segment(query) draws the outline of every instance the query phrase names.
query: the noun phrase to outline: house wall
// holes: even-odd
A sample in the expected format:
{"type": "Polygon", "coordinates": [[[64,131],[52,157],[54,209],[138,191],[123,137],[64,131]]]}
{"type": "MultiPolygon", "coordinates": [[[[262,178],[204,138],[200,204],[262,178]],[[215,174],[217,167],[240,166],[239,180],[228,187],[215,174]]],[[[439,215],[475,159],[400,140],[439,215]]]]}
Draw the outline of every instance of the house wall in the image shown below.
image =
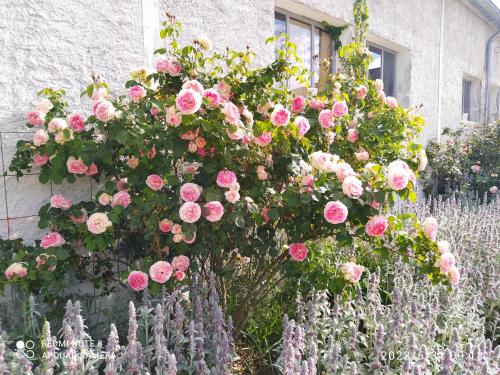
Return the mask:
{"type": "MultiPolygon", "coordinates": [[[[82,89],[90,83],[92,72],[101,75],[115,93],[123,91],[123,83],[132,69],[153,63],[153,50],[162,44],[157,35],[166,11],[174,15],[184,24],[183,40],[188,41],[201,34],[208,36],[216,49],[222,50],[226,47],[241,49],[248,46],[257,53],[256,66],[273,60],[273,47],[263,41],[274,33],[274,10],[277,6],[312,19],[338,25],[351,24],[352,0],[105,0],[38,0],[0,0],[0,45],[3,52],[0,56],[0,134],[1,173],[6,172],[18,139],[32,138],[31,132],[24,126],[26,113],[37,103],[36,91],[47,86],[65,89],[72,108],[90,114],[90,101],[79,96],[82,89]]],[[[446,0],[443,36],[441,41],[441,0],[369,0],[370,14],[369,41],[395,51],[397,55],[396,70],[396,95],[404,106],[417,107],[429,124],[422,135],[423,140],[437,137],[438,127],[457,127],[461,116],[461,86],[463,77],[474,77],[484,88],[484,46],[493,29],[458,0],[446,0]],[[438,120],[439,91],[441,94],[441,121],[438,120]],[[440,48],[442,40],[442,65],[440,70],[440,48]],[[442,87],[438,87],[440,71],[442,87]]],[[[61,192],[76,201],[91,198],[97,187],[84,177],[72,186],[40,186],[35,172],[18,180],[11,174],[0,178],[0,238],[21,236],[29,240],[41,237],[36,227],[36,214],[40,205],[47,203],[51,194],[61,192]]],[[[500,88],[500,57],[497,50],[494,84],[500,88]]],[[[341,37],[347,43],[353,34],[349,28],[341,37]]]]}

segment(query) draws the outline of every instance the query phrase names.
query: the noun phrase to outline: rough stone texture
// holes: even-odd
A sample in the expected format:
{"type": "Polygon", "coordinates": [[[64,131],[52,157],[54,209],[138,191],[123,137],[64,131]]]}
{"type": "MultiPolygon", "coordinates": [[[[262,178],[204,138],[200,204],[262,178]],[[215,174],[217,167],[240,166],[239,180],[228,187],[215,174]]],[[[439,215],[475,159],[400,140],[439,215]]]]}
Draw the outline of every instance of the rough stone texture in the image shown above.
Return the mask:
{"type": "MultiPolygon", "coordinates": [[[[257,53],[256,65],[273,61],[273,46],[265,45],[264,40],[274,34],[274,10],[275,6],[315,20],[340,25],[351,23],[352,0],[104,0],[37,0],[0,0],[0,48],[3,53],[0,57],[0,143],[2,147],[0,172],[4,172],[11,159],[17,140],[32,137],[24,126],[26,113],[37,103],[36,91],[47,86],[65,89],[72,107],[88,115],[90,101],[79,97],[82,88],[89,84],[91,73],[98,73],[111,85],[112,91],[120,92],[131,69],[153,62],[152,50],[162,45],[157,35],[166,11],[176,16],[184,25],[183,41],[189,41],[200,34],[208,36],[217,50],[222,51],[226,47],[242,49],[248,46],[257,53]]],[[[441,0],[369,0],[370,14],[369,41],[396,51],[396,96],[404,106],[424,105],[420,111],[428,123],[422,139],[428,139],[437,136],[439,56],[441,20],[441,0]]],[[[461,118],[462,77],[473,78],[477,84],[476,105],[482,104],[484,92],[484,51],[486,40],[495,30],[458,0],[446,0],[443,54],[441,127],[457,127],[461,118]]],[[[36,218],[22,218],[6,222],[6,217],[36,215],[39,205],[46,202],[51,193],[61,192],[77,201],[92,196],[99,187],[83,178],[75,186],[40,186],[34,174],[18,181],[13,177],[0,178],[0,237],[20,235],[32,239],[40,236],[35,228],[36,218]]],[[[500,86],[500,68],[499,43],[497,49],[494,83],[497,91],[500,86]]],[[[347,28],[341,38],[345,43],[351,39],[352,30],[347,28]]]]}

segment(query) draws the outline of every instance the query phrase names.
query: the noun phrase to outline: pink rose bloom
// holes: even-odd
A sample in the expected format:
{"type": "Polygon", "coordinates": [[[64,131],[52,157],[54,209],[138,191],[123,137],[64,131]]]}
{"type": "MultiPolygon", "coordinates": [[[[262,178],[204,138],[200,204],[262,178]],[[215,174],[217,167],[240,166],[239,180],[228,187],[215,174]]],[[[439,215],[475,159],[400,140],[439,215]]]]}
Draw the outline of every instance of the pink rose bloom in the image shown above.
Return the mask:
{"type": "Polygon", "coordinates": [[[182,235],[182,241],[188,244],[191,244],[195,242],[196,240],[196,233],[194,233],[191,239],[189,239],[184,235],[182,235]]]}
{"type": "Polygon", "coordinates": [[[381,91],[377,91],[377,98],[381,100],[385,103],[386,103],[386,94],[382,89],[381,91]]]}
{"type": "Polygon", "coordinates": [[[189,259],[187,256],[181,255],[173,258],[172,262],[172,266],[174,270],[184,272],[188,270],[190,263],[189,259]]]}
{"type": "Polygon", "coordinates": [[[39,246],[45,249],[52,247],[57,247],[61,246],[65,244],[65,239],[57,232],[50,232],[45,235],[42,239],[39,246]]]}
{"type": "Polygon", "coordinates": [[[435,241],[437,237],[438,225],[438,224],[437,220],[433,217],[427,217],[424,221],[422,225],[422,228],[425,235],[432,240],[435,241]]]}
{"type": "Polygon", "coordinates": [[[233,204],[234,204],[240,200],[240,195],[238,191],[236,190],[230,190],[226,192],[225,193],[225,197],[227,201],[233,204]]]}
{"type": "Polygon", "coordinates": [[[173,271],[173,267],[168,262],[164,261],[159,261],[150,266],[149,273],[150,277],[154,281],[162,284],[168,281],[172,275],[173,271]]]}
{"type": "Polygon", "coordinates": [[[318,121],[320,124],[322,128],[330,128],[333,124],[334,119],[333,116],[333,112],[330,110],[321,110],[320,115],[319,113],[318,121]]]}
{"type": "Polygon", "coordinates": [[[398,191],[404,189],[407,185],[409,181],[410,175],[408,171],[400,167],[395,167],[389,169],[387,177],[389,186],[392,190],[398,191]]]}
{"type": "Polygon", "coordinates": [[[202,103],[202,99],[200,94],[192,89],[184,89],[179,92],[176,98],[176,107],[181,114],[193,114],[199,110],[202,103]]]}
{"type": "Polygon", "coordinates": [[[155,191],[157,191],[161,190],[164,185],[163,179],[159,175],[153,174],[151,175],[149,175],[146,180],[146,185],[151,189],[155,191]]]}
{"type": "Polygon", "coordinates": [[[267,213],[268,213],[269,209],[268,207],[263,207],[261,211],[261,215],[263,218],[265,222],[269,222],[270,220],[270,219],[267,213]]]}
{"type": "MultiPolygon", "coordinates": [[[[37,264],[36,268],[39,270],[41,269],[39,268],[47,263],[47,260],[52,259],[50,258],[56,259],[55,255],[50,255],[46,253],[45,253],[38,255],[35,260],[36,264],[37,264]]],[[[53,272],[56,268],[56,266],[51,266],[47,268],[48,271],[53,272]]]]}
{"type": "Polygon", "coordinates": [[[357,198],[361,196],[363,192],[362,182],[356,177],[354,176],[347,176],[342,183],[342,189],[344,193],[345,194],[350,198],[357,198]]]}
{"type": "Polygon", "coordinates": [[[301,181],[302,185],[308,187],[312,187],[314,182],[314,177],[311,175],[303,175],[301,181]]]}
{"type": "Polygon", "coordinates": [[[438,241],[438,243],[437,244],[439,253],[441,254],[445,253],[450,252],[450,243],[447,241],[441,240],[443,241],[438,241]]]}
{"type": "Polygon", "coordinates": [[[201,208],[198,203],[190,202],[186,202],[180,207],[179,212],[179,216],[182,221],[189,223],[194,223],[199,220],[199,219],[201,215],[201,208]]]}
{"type": "Polygon", "coordinates": [[[388,221],[386,217],[384,216],[375,216],[370,219],[367,223],[365,227],[365,233],[369,236],[374,236],[378,237],[383,235],[388,227],[388,221]]]}
{"type": "Polygon", "coordinates": [[[356,97],[361,100],[365,98],[367,94],[368,91],[366,86],[362,85],[361,85],[356,88],[356,97]]]}
{"type": "Polygon", "coordinates": [[[364,267],[353,262],[347,262],[341,266],[341,271],[343,275],[344,279],[352,283],[358,283],[361,277],[364,270],[364,267]]]}
{"type": "Polygon", "coordinates": [[[387,97],[385,100],[386,103],[389,108],[397,108],[398,104],[396,99],[393,97],[387,97]]]}
{"type": "Polygon", "coordinates": [[[153,144],[152,148],[148,151],[146,153],[146,157],[149,159],[153,159],[156,155],[156,148],[154,144],[153,144]]]}
{"type": "Polygon", "coordinates": [[[112,207],[121,206],[125,208],[127,208],[131,202],[131,198],[129,193],[126,191],[119,191],[119,192],[113,195],[111,205],[112,207]]]}
{"type": "Polygon", "coordinates": [[[306,117],[301,116],[297,116],[294,121],[294,123],[298,130],[298,133],[299,137],[303,137],[310,129],[310,124],[306,117]]]}
{"type": "Polygon", "coordinates": [[[225,116],[225,121],[233,125],[238,125],[241,123],[240,114],[239,110],[237,106],[231,102],[226,102],[223,107],[221,111],[225,116]]]}
{"type": "Polygon", "coordinates": [[[94,234],[101,234],[105,232],[108,228],[112,226],[112,224],[108,217],[105,213],[94,213],[88,218],[87,223],[87,227],[90,232],[94,234]]]}
{"type": "Polygon", "coordinates": [[[357,142],[359,137],[357,129],[351,129],[353,128],[349,129],[348,128],[347,140],[351,143],[355,143],[357,142]]]}
{"type": "Polygon", "coordinates": [[[175,127],[179,126],[180,125],[182,121],[182,117],[181,113],[177,112],[174,106],[171,107],[167,108],[166,113],[166,117],[165,121],[169,124],[175,127]]]}
{"type": "Polygon", "coordinates": [[[48,162],[49,158],[49,155],[47,154],[35,154],[33,160],[35,165],[39,166],[43,166],[44,165],[48,162]]]}
{"type": "Polygon", "coordinates": [[[128,92],[129,96],[133,102],[137,103],[138,102],[146,96],[146,91],[142,86],[138,85],[135,85],[131,87],[128,92]]]}
{"type": "Polygon", "coordinates": [[[292,100],[291,107],[292,112],[297,113],[302,112],[304,109],[306,105],[306,101],[304,97],[302,96],[297,96],[292,100]]]}
{"type": "Polygon", "coordinates": [[[352,119],[352,120],[348,122],[348,128],[357,128],[358,124],[358,123],[356,119],[352,119]]]}
{"type": "Polygon", "coordinates": [[[100,100],[93,105],[93,112],[96,118],[102,122],[106,122],[114,118],[115,114],[115,109],[112,103],[106,100],[100,100]]]}
{"type": "Polygon", "coordinates": [[[133,271],[129,274],[128,278],[128,282],[130,287],[135,291],[141,291],[147,288],[148,284],[148,276],[146,273],[139,271],[133,271]]]}
{"type": "Polygon", "coordinates": [[[107,205],[111,203],[112,199],[112,198],[109,194],[105,193],[102,193],[98,198],[98,200],[99,204],[103,205],[107,205]]]}
{"type": "Polygon", "coordinates": [[[51,197],[50,203],[51,207],[56,208],[63,210],[67,210],[67,209],[71,208],[72,204],[71,200],[65,198],[61,195],[55,195],[51,197]]]}
{"type": "Polygon", "coordinates": [[[117,190],[120,191],[128,191],[128,178],[121,178],[117,181],[116,186],[117,190]]]}
{"type": "Polygon", "coordinates": [[[239,128],[233,133],[229,132],[229,130],[226,131],[226,134],[227,132],[229,138],[235,141],[241,140],[244,138],[245,134],[243,129],[239,128]]]}
{"type": "Polygon", "coordinates": [[[498,191],[498,187],[496,186],[492,186],[491,188],[490,186],[489,192],[492,194],[496,194],[498,191]]]}
{"type": "Polygon", "coordinates": [[[81,224],[86,222],[88,218],[88,214],[86,209],[84,208],[82,208],[79,214],[71,215],[70,214],[70,219],[73,224],[81,224]]]}
{"type": "Polygon", "coordinates": [[[214,222],[219,221],[222,217],[224,213],[224,208],[222,204],[218,201],[212,201],[212,202],[205,203],[204,208],[206,212],[205,217],[207,221],[214,222]]]}
{"type": "Polygon", "coordinates": [[[167,233],[171,231],[173,226],[173,222],[171,220],[167,219],[164,219],[160,221],[158,227],[159,225],[159,230],[164,233],[167,233]]]}
{"type": "Polygon", "coordinates": [[[162,58],[158,60],[157,59],[155,66],[157,72],[164,73],[168,73],[170,66],[171,60],[170,60],[166,58],[162,58]]]}
{"type": "Polygon", "coordinates": [[[213,88],[211,88],[204,91],[203,96],[205,98],[210,102],[210,106],[215,107],[222,103],[222,99],[221,96],[217,90],[213,88]]]}
{"type": "Polygon", "coordinates": [[[290,119],[290,112],[281,105],[279,104],[274,107],[274,108],[270,118],[272,123],[276,126],[286,126],[290,119]]]}
{"type": "Polygon", "coordinates": [[[338,201],[331,201],[326,204],[324,211],[324,216],[327,221],[332,224],[339,224],[345,222],[347,218],[348,214],[348,210],[346,206],[342,202],[338,201]]]}
{"type": "Polygon", "coordinates": [[[448,273],[448,276],[451,284],[456,285],[459,283],[460,279],[460,273],[457,267],[456,266],[452,266],[454,267],[451,267],[448,273]]]}
{"type": "Polygon", "coordinates": [[[138,159],[134,157],[130,157],[127,162],[128,167],[132,169],[138,168],[137,167],[139,163],[139,161],[138,159]]]}
{"type": "Polygon", "coordinates": [[[316,99],[311,99],[309,105],[311,109],[320,110],[324,109],[326,106],[326,105],[323,101],[316,99]]]}
{"type": "Polygon", "coordinates": [[[45,113],[44,113],[41,111],[35,110],[37,111],[33,111],[29,112],[27,122],[32,125],[35,126],[40,126],[44,124],[45,122],[45,113]]]}
{"type": "Polygon", "coordinates": [[[172,228],[171,230],[172,234],[178,234],[182,233],[182,226],[179,224],[173,224],[172,228]]]}
{"type": "Polygon", "coordinates": [[[88,167],[86,166],[81,158],[76,159],[72,156],[70,156],[67,161],[66,165],[69,172],[69,173],[78,174],[84,174],[88,169],[88,167]]]}
{"type": "Polygon", "coordinates": [[[229,188],[236,182],[237,182],[236,174],[232,171],[228,170],[223,170],[218,173],[216,180],[217,185],[220,187],[225,188],[229,188]]]}
{"type": "Polygon", "coordinates": [[[334,171],[339,181],[343,182],[346,177],[350,176],[355,174],[353,169],[352,168],[348,163],[344,162],[341,162],[337,163],[334,171]]]}
{"type": "Polygon", "coordinates": [[[38,129],[34,134],[34,145],[37,146],[41,146],[47,143],[49,139],[49,135],[47,133],[44,129],[38,129]]]}
{"type": "Polygon", "coordinates": [[[168,68],[168,72],[170,76],[174,77],[179,76],[182,70],[182,66],[179,62],[175,60],[171,60],[168,68]]]}
{"type": "Polygon", "coordinates": [[[256,167],[256,171],[258,179],[262,181],[262,180],[266,180],[268,177],[268,175],[266,171],[264,166],[260,165],[256,167]]]}
{"type": "Polygon", "coordinates": [[[435,267],[441,268],[440,269],[441,273],[446,274],[451,270],[451,268],[455,266],[455,256],[450,252],[446,252],[441,254],[437,261],[436,260],[435,267]]]}
{"type": "Polygon", "coordinates": [[[104,99],[108,98],[108,92],[106,88],[104,87],[95,87],[94,85],[93,91],[91,96],[91,100],[94,102],[97,102],[104,99]]]}
{"type": "Polygon", "coordinates": [[[384,84],[382,80],[380,79],[376,79],[375,81],[375,85],[376,91],[380,91],[384,89],[384,84]]]}
{"type": "Polygon", "coordinates": [[[266,146],[270,144],[272,140],[272,137],[271,132],[263,132],[261,135],[254,140],[255,144],[261,146],[266,146]]]}
{"type": "Polygon", "coordinates": [[[292,258],[294,260],[300,262],[306,259],[308,251],[308,250],[304,243],[294,243],[289,246],[289,254],[292,258]]]}
{"type": "Polygon", "coordinates": [[[52,103],[49,99],[45,98],[44,97],[36,106],[36,110],[41,111],[41,112],[46,114],[47,113],[53,108],[53,104],[52,103]]]}
{"type": "Polygon", "coordinates": [[[198,93],[198,94],[203,95],[204,89],[200,82],[196,80],[191,80],[186,82],[182,85],[182,89],[186,90],[189,89],[193,90],[198,93]]]}
{"type": "Polygon", "coordinates": [[[75,132],[80,132],[85,130],[85,118],[81,115],[77,113],[72,113],[74,114],[69,115],[67,119],[68,122],[71,129],[75,132]]]}
{"type": "Polygon", "coordinates": [[[367,161],[369,158],[369,154],[368,152],[363,150],[363,151],[357,152],[356,151],[355,156],[358,161],[367,161]]]}
{"type": "Polygon", "coordinates": [[[376,201],[372,201],[371,203],[370,201],[370,206],[375,209],[376,209],[380,208],[381,204],[381,203],[376,201]]]}
{"type": "Polygon", "coordinates": [[[13,263],[6,269],[4,273],[7,280],[11,280],[17,277],[23,278],[27,276],[28,272],[27,268],[21,263],[13,263]]]}
{"type": "Polygon", "coordinates": [[[333,113],[334,116],[338,118],[345,116],[347,113],[348,115],[348,108],[345,102],[343,101],[338,101],[340,102],[335,102],[332,109],[333,113]]]}
{"type": "Polygon", "coordinates": [[[196,184],[192,183],[186,183],[181,186],[180,191],[180,195],[182,199],[183,200],[187,202],[194,202],[198,200],[200,196],[202,191],[202,187],[196,184]]]}
{"type": "Polygon", "coordinates": [[[471,168],[472,172],[477,173],[481,170],[481,167],[478,165],[472,165],[471,168]]]}
{"type": "Polygon", "coordinates": [[[91,176],[97,174],[98,172],[97,165],[96,167],[95,163],[92,163],[88,168],[88,169],[85,173],[86,176],[91,176]]]}
{"type": "Polygon", "coordinates": [[[177,271],[176,273],[175,271],[175,276],[176,280],[180,281],[184,280],[186,276],[185,272],[181,271],[177,271]]]}

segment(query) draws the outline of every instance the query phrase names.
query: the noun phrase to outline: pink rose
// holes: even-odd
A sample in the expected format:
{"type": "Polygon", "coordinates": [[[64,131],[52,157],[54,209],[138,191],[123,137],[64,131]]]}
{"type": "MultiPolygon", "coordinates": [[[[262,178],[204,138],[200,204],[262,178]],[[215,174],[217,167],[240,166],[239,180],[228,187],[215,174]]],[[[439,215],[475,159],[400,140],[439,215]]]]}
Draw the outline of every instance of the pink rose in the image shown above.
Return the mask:
{"type": "Polygon", "coordinates": [[[13,263],[6,269],[4,273],[7,280],[11,280],[17,277],[23,278],[27,276],[28,272],[27,268],[21,263],[13,263]]]}
{"type": "Polygon", "coordinates": [[[132,169],[138,168],[137,167],[139,163],[139,161],[138,159],[134,157],[130,157],[127,162],[128,167],[132,169]]]}
{"type": "Polygon", "coordinates": [[[438,247],[438,252],[441,254],[448,252],[450,252],[450,244],[448,241],[444,241],[444,240],[442,241],[438,241],[437,245],[438,247]]]}
{"type": "Polygon", "coordinates": [[[148,284],[148,276],[146,273],[139,271],[133,271],[129,274],[128,278],[128,282],[131,288],[135,291],[141,291],[147,288],[148,284]]]}
{"type": "Polygon", "coordinates": [[[311,109],[320,110],[324,109],[326,106],[326,105],[323,101],[316,99],[311,99],[309,105],[311,109]]]}
{"type": "Polygon", "coordinates": [[[369,153],[367,151],[363,150],[363,151],[357,152],[356,151],[355,156],[358,161],[365,161],[369,160],[369,153]]]}
{"type": "Polygon", "coordinates": [[[310,129],[310,124],[306,117],[301,116],[297,116],[294,121],[294,123],[298,130],[298,134],[299,138],[304,136],[310,129]]]}
{"type": "Polygon", "coordinates": [[[218,173],[216,180],[217,185],[220,187],[225,188],[229,188],[236,182],[237,182],[236,174],[232,171],[228,170],[223,170],[218,173]]]}
{"type": "Polygon", "coordinates": [[[322,128],[330,128],[333,124],[334,119],[333,118],[333,112],[330,110],[321,110],[320,115],[319,113],[318,121],[320,124],[322,128]]]}
{"type": "Polygon", "coordinates": [[[111,205],[112,207],[121,206],[125,208],[127,208],[131,202],[131,198],[130,194],[126,191],[119,191],[119,192],[113,195],[111,205]]]}
{"type": "Polygon", "coordinates": [[[104,99],[107,99],[108,97],[108,92],[106,88],[107,87],[98,87],[94,86],[93,89],[92,96],[91,94],[91,99],[94,103],[104,99]]]}
{"type": "Polygon", "coordinates": [[[266,180],[268,177],[268,175],[266,171],[264,166],[260,165],[256,167],[256,171],[258,179],[262,181],[262,180],[266,180]]]}
{"type": "Polygon", "coordinates": [[[86,222],[88,218],[88,214],[86,209],[84,208],[82,208],[79,213],[78,213],[74,215],[70,215],[70,219],[73,224],[81,224],[86,222]]]}
{"type": "Polygon", "coordinates": [[[261,146],[266,146],[270,144],[272,140],[272,136],[270,132],[263,132],[261,135],[254,140],[255,144],[261,146]]]}
{"type": "Polygon", "coordinates": [[[88,167],[86,166],[81,158],[76,159],[72,156],[70,156],[67,161],[66,165],[69,172],[69,173],[80,174],[84,174],[88,169],[88,167]]]}
{"type": "Polygon", "coordinates": [[[361,85],[356,88],[356,97],[361,100],[365,98],[367,94],[368,91],[366,86],[362,85],[361,85]]]}
{"type": "Polygon", "coordinates": [[[343,275],[344,279],[352,283],[357,283],[360,279],[364,270],[364,267],[353,262],[347,262],[341,266],[341,271],[343,275]]]}
{"type": "Polygon", "coordinates": [[[374,83],[375,83],[376,92],[377,91],[382,91],[384,88],[384,84],[382,80],[380,79],[376,79],[374,83]]]}
{"type": "Polygon", "coordinates": [[[180,234],[182,231],[182,226],[179,224],[173,224],[172,228],[171,230],[172,234],[180,234]]]}
{"type": "Polygon", "coordinates": [[[332,224],[339,224],[345,222],[347,218],[348,214],[348,210],[346,206],[342,202],[338,201],[331,201],[326,204],[324,211],[324,216],[327,221],[332,224]]]}
{"type": "Polygon", "coordinates": [[[274,108],[270,118],[272,123],[276,126],[286,126],[290,119],[290,112],[281,105],[279,104],[274,107],[274,108]]]}
{"type": "Polygon", "coordinates": [[[197,203],[191,202],[186,202],[180,207],[179,212],[179,216],[182,221],[189,223],[194,223],[199,220],[199,219],[201,215],[201,208],[197,203]]]}
{"type": "Polygon", "coordinates": [[[314,183],[314,177],[311,175],[303,175],[301,181],[302,185],[308,187],[312,187],[314,183]]]}
{"type": "Polygon", "coordinates": [[[44,113],[40,111],[36,110],[37,111],[33,111],[29,112],[27,122],[32,125],[35,126],[40,126],[44,124],[45,122],[45,113],[44,113]]]}
{"type": "Polygon", "coordinates": [[[210,105],[210,106],[215,107],[222,103],[222,99],[220,94],[219,93],[216,89],[211,88],[204,91],[203,96],[205,98],[209,101],[210,105]]]}
{"type": "Polygon", "coordinates": [[[45,114],[49,112],[53,107],[53,105],[51,101],[49,99],[45,98],[44,98],[37,104],[36,109],[36,110],[41,112],[45,114]]]}
{"type": "Polygon", "coordinates": [[[337,177],[342,183],[346,177],[350,176],[355,174],[353,169],[352,168],[348,163],[344,162],[340,162],[336,164],[334,172],[335,172],[337,177]]]}
{"type": "Polygon", "coordinates": [[[193,114],[199,110],[202,103],[202,99],[200,94],[192,89],[184,89],[179,92],[176,98],[176,107],[181,114],[193,114]]]}
{"type": "Polygon", "coordinates": [[[186,90],[189,89],[193,90],[198,93],[198,94],[203,95],[204,89],[200,82],[196,80],[191,80],[186,82],[182,85],[182,89],[186,90]]]}
{"type": "Polygon", "coordinates": [[[96,118],[102,122],[106,122],[114,118],[115,114],[115,109],[112,103],[106,100],[101,100],[94,103],[93,108],[93,112],[96,118]]]}
{"type": "Polygon", "coordinates": [[[50,232],[45,235],[42,239],[39,246],[45,249],[52,247],[57,247],[61,246],[65,244],[65,239],[57,232],[50,232]]]}
{"type": "Polygon", "coordinates": [[[398,104],[396,99],[393,97],[387,97],[385,100],[385,102],[389,108],[397,108],[398,104]]]}
{"type": "Polygon", "coordinates": [[[202,191],[202,187],[196,184],[192,183],[186,183],[181,186],[180,191],[180,195],[182,199],[183,200],[187,202],[190,201],[190,202],[194,202],[198,200],[200,196],[202,191]]]}
{"type": "Polygon", "coordinates": [[[440,268],[440,272],[444,274],[447,274],[451,269],[451,268],[455,266],[455,256],[450,252],[446,252],[441,254],[437,261],[436,260],[435,267],[436,267],[440,268]]]}
{"type": "Polygon", "coordinates": [[[137,85],[135,85],[131,87],[128,92],[129,96],[133,102],[137,103],[138,102],[146,96],[146,91],[143,86],[137,85]]]}
{"type": "Polygon", "coordinates": [[[296,113],[301,112],[304,110],[306,103],[306,101],[304,97],[302,96],[297,96],[292,100],[291,107],[292,112],[296,113]]]}
{"type": "Polygon", "coordinates": [[[146,180],[146,185],[151,189],[155,191],[157,191],[161,190],[164,185],[163,179],[158,175],[154,174],[150,175],[149,175],[146,180]]]}
{"type": "Polygon", "coordinates": [[[128,178],[121,178],[117,181],[116,186],[117,190],[120,191],[127,191],[129,190],[128,185],[128,178]]]}
{"type": "Polygon", "coordinates": [[[357,198],[361,196],[363,192],[362,182],[356,177],[354,176],[347,176],[342,183],[342,189],[344,193],[345,194],[350,198],[357,198]]]}
{"type": "Polygon", "coordinates": [[[338,156],[328,153],[320,151],[314,151],[309,157],[310,162],[312,167],[313,167],[324,173],[331,173],[335,169],[336,163],[338,160],[338,156]]]}
{"type": "Polygon", "coordinates": [[[196,240],[196,233],[193,233],[193,234],[192,238],[188,239],[185,235],[182,235],[182,241],[188,244],[191,244],[195,242],[196,240]]]}
{"type": "Polygon", "coordinates": [[[175,60],[171,60],[170,63],[168,70],[169,75],[173,77],[179,76],[182,70],[182,66],[179,62],[175,60]]]}
{"type": "Polygon", "coordinates": [[[49,139],[49,135],[47,133],[44,129],[38,129],[34,134],[34,145],[37,146],[41,146],[47,143],[49,139]]]}
{"type": "Polygon", "coordinates": [[[224,208],[222,204],[218,201],[212,201],[212,202],[205,203],[204,208],[206,212],[205,217],[205,219],[211,222],[215,222],[220,220],[222,217],[224,213],[224,208]]]}
{"type": "Polygon", "coordinates": [[[223,107],[221,111],[225,116],[225,121],[233,125],[238,125],[241,123],[240,114],[238,107],[231,102],[226,102],[223,107]]]}
{"type": "Polygon", "coordinates": [[[91,233],[96,234],[101,234],[105,232],[108,228],[112,226],[112,224],[108,217],[105,213],[94,213],[88,218],[87,223],[87,228],[91,233]]]}
{"type": "Polygon", "coordinates": [[[154,281],[162,284],[168,281],[172,275],[173,271],[173,267],[168,262],[164,261],[159,261],[150,266],[149,273],[150,277],[154,281]]]}
{"type": "Polygon", "coordinates": [[[345,102],[343,101],[338,101],[340,102],[335,102],[332,109],[333,113],[334,116],[338,118],[345,116],[347,113],[348,115],[348,108],[345,102]]]}
{"type": "Polygon", "coordinates": [[[187,256],[181,255],[173,258],[172,262],[172,266],[174,270],[184,272],[188,270],[190,263],[189,259],[187,256]]]}
{"type": "Polygon", "coordinates": [[[180,125],[182,121],[182,117],[181,113],[177,112],[175,108],[176,107],[168,107],[166,111],[166,117],[165,121],[169,124],[175,127],[179,126],[180,125]]]}
{"type": "Polygon", "coordinates": [[[456,266],[452,266],[454,267],[451,267],[448,273],[448,276],[451,284],[456,285],[459,283],[460,279],[460,273],[457,267],[456,266]]]}
{"type": "Polygon", "coordinates": [[[67,210],[67,209],[71,208],[72,204],[71,200],[65,198],[61,195],[55,195],[51,197],[50,203],[51,207],[56,208],[63,210],[67,210]]]}
{"type": "Polygon", "coordinates": [[[39,166],[43,166],[44,165],[48,162],[49,158],[49,155],[47,154],[35,154],[34,157],[33,161],[35,165],[39,166]]]}
{"type": "Polygon", "coordinates": [[[498,191],[498,187],[496,186],[492,186],[491,188],[490,186],[489,192],[492,194],[496,194],[498,191]]]}
{"type": "Polygon", "coordinates": [[[261,211],[261,215],[263,218],[265,222],[269,222],[270,220],[270,218],[267,213],[268,213],[269,209],[268,207],[263,207],[261,211]]]}
{"type": "Polygon", "coordinates": [[[92,163],[88,168],[88,169],[85,173],[86,176],[91,176],[97,174],[98,172],[97,165],[96,167],[95,163],[92,163]]]}
{"type": "Polygon", "coordinates": [[[308,250],[304,243],[294,243],[289,246],[289,254],[292,258],[293,260],[301,262],[301,261],[305,260],[307,256],[308,250]]]}
{"type": "Polygon", "coordinates": [[[409,181],[410,176],[409,171],[404,169],[400,167],[394,167],[389,169],[387,177],[389,187],[392,189],[397,191],[406,188],[409,181]]]}
{"type": "Polygon", "coordinates": [[[74,114],[69,115],[67,119],[70,127],[73,131],[77,132],[77,133],[85,130],[85,118],[81,115],[77,113],[72,113],[74,114]]]}
{"type": "Polygon", "coordinates": [[[238,191],[236,190],[230,190],[226,192],[225,193],[225,197],[227,201],[233,204],[234,204],[240,200],[240,195],[238,191]]]}
{"type": "Polygon", "coordinates": [[[359,137],[357,129],[351,129],[353,128],[349,129],[348,128],[347,140],[351,143],[355,143],[357,142],[359,137]]]}
{"type": "Polygon", "coordinates": [[[422,228],[425,235],[432,240],[435,241],[437,237],[438,225],[438,224],[437,220],[433,217],[427,217],[422,224],[422,228]]]}
{"type": "Polygon", "coordinates": [[[384,216],[375,216],[368,221],[365,227],[365,233],[369,236],[376,236],[378,237],[383,235],[388,227],[388,221],[386,217],[384,216]]]}
{"type": "Polygon", "coordinates": [[[111,203],[112,199],[112,198],[109,194],[105,193],[103,193],[99,195],[98,200],[99,204],[103,205],[107,205],[111,203]]]}
{"type": "Polygon", "coordinates": [[[185,272],[181,271],[177,271],[176,273],[175,271],[175,276],[176,280],[180,281],[184,280],[186,276],[185,272]]]}
{"type": "Polygon", "coordinates": [[[156,67],[157,72],[162,73],[168,73],[168,72],[170,68],[171,60],[170,60],[166,58],[162,58],[158,60],[157,60],[155,64],[155,69],[156,67]]]}
{"type": "Polygon", "coordinates": [[[472,165],[471,168],[472,172],[477,173],[481,170],[481,167],[478,165],[472,165]]]}
{"type": "Polygon", "coordinates": [[[167,233],[171,231],[173,226],[173,222],[171,220],[167,219],[164,219],[159,222],[159,230],[164,233],[167,233]]]}

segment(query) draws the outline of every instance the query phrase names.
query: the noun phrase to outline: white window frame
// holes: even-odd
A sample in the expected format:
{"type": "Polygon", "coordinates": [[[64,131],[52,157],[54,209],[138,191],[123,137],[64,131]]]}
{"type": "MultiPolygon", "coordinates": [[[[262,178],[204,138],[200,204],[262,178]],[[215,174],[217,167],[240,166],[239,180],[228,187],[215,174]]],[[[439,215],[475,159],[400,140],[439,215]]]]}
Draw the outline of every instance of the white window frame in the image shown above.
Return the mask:
{"type": "MultiPolygon", "coordinates": [[[[394,55],[394,84],[393,82],[394,91],[391,96],[396,96],[397,71],[398,57],[398,52],[375,43],[368,41],[367,42],[367,46],[368,50],[371,47],[379,49],[382,52],[381,57],[381,76],[380,78],[383,82],[384,78],[384,52],[390,53],[390,54],[394,55]]],[[[369,72],[366,73],[369,74],[369,72]]]]}

